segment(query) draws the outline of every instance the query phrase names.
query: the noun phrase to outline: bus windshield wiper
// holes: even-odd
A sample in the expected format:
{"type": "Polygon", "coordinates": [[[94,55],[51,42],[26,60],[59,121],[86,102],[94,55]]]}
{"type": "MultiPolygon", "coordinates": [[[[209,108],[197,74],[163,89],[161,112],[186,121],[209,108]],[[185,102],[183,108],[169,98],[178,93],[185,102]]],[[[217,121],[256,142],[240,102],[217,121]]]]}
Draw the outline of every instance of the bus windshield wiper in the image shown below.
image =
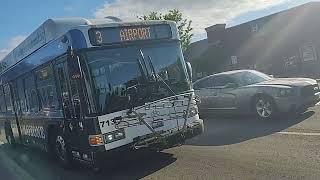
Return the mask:
{"type": "MultiPolygon", "coordinates": [[[[150,56],[148,56],[148,62],[151,69],[152,73],[151,72],[153,79],[154,77],[155,81],[161,81],[174,96],[176,96],[176,94],[171,88],[164,80],[156,71],[153,64],[150,56]]],[[[144,63],[145,66],[146,64],[146,60],[143,53],[141,49],[139,49],[141,56],[142,59],[144,63]]]]}
{"type": "Polygon", "coordinates": [[[144,68],[145,70],[146,68],[146,66],[145,61],[143,65],[141,61],[138,57],[137,59],[138,63],[140,71],[141,71],[141,74],[144,79],[146,79],[148,74],[148,72],[146,69],[147,73],[146,71],[147,75],[146,76],[144,68]]]}
{"type": "Polygon", "coordinates": [[[160,80],[172,93],[175,97],[176,95],[176,94],[171,88],[165,81],[156,71],[154,67],[150,56],[148,56],[149,63],[153,71],[153,74],[156,79],[156,80],[160,80]]]}

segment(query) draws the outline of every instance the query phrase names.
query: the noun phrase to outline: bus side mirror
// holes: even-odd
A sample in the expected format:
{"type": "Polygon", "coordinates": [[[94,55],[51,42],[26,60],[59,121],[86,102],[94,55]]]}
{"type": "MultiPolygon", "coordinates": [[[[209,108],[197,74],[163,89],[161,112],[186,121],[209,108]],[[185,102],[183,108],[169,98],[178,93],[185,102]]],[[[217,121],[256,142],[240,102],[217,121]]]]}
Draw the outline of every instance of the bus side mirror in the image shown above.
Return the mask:
{"type": "Polygon", "coordinates": [[[186,62],[186,66],[188,75],[190,79],[191,82],[192,80],[192,67],[190,62],[186,62]]]}
{"type": "Polygon", "coordinates": [[[82,75],[81,71],[79,57],[74,54],[70,47],[69,46],[68,52],[69,50],[69,55],[67,60],[69,75],[72,79],[80,79],[81,77],[81,73],[82,75]]]}

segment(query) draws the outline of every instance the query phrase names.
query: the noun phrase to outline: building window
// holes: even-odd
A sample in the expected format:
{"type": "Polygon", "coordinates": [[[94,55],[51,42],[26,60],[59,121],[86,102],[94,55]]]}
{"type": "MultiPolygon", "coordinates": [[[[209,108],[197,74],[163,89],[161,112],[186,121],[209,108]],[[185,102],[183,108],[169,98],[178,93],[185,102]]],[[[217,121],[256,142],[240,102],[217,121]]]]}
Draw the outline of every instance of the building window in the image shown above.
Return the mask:
{"type": "Polygon", "coordinates": [[[253,24],[249,25],[251,26],[251,32],[254,33],[258,32],[259,31],[259,27],[258,24],[253,24]]]}
{"type": "Polygon", "coordinates": [[[308,62],[315,61],[317,60],[317,56],[315,48],[313,44],[311,43],[307,43],[309,44],[305,44],[301,46],[300,51],[301,58],[303,62],[308,62]]]}
{"type": "Polygon", "coordinates": [[[238,59],[237,56],[231,56],[231,64],[234,65],[238,63],[238,59]]]}

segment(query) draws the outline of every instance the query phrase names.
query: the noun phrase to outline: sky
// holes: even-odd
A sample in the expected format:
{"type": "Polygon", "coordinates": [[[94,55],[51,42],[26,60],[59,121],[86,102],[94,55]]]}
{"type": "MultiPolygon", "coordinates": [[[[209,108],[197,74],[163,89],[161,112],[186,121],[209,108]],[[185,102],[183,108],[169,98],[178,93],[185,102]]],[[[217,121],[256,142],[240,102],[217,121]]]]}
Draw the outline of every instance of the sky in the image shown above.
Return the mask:
{"type": "Polygon", "coordinates": [[[206,38],[206,34],[204,28],[219,23],[226,23],[228,27],[236,25],[261,17],[287,9],[312,1],[320,1],[318,0],[195,0],[105,0],[57,0],[53,1],[33,0],[24,1],[22,0],[2,0],[0,8],[0,17],[1,21],[0,30],[0,60],[20,43],[40,25],[47,19],[51,18],[74,17],[82,17],[90,19],[97,18],[102,18],[108,16],[115,16],[127,21],[137,20],[136,17],[152,11],[162,12],[164,13],[171,9],[178,9],[182,11],[185,18],[192,20],[194,38],[191,41],[195,41],[206,38]]]}

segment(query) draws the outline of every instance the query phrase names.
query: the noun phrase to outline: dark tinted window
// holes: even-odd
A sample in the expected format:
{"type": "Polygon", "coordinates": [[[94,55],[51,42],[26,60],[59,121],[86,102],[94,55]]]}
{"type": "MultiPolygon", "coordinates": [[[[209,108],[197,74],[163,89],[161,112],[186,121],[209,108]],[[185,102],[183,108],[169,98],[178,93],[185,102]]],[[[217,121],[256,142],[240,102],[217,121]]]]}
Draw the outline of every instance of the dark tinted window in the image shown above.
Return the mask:
{"type": "Polygon", "coordinates": [[[4,85],[4,95],[7,108],[7,112],[13,112],[13,108],[11,96],[10,87],[7,83],[7,85],[4,85]]]}
{"type": "Polygon", "coordinates": [[[213,87],[212,78],[213,77],[209,77],[207,78],[206,78],[194,84],[194,89],[198,90],[196,89],[198,89],[210,87],[213,87]]]}
{"type": "Polygon", "coordinates": [[[229,83],[234,83],[234,81],[232,80],[233,79],[225,75],[221,75],[223,76],[217,76],[213,77],[213,83],[214,87],[221,87],[225,86],[229,83]]]}
{"type": "Polygon", "coordinates": [[[244,86],[252,84],[261,83],[259,82],[267,81],[271,79],[273,79],[267,75],[257,71],[244,71],[242,72],[234,73],[232,76],[236,79],[238,83],[244,86]]]}
{"type": "Polygon", "coordinates": [[[0,112],[6,112],[5,100],[4,97],[3,86],[0,86],[0,112]]]}
{"type": "Polygon", "coordinates": [[[24,80],[25,86],[25,91],[27,103],[28,111],[31,112],[38,112],[39,108],[39,102],[37,94],[36,86],[35,85],[35,81],[34,77],[32,73],[29,73],[24,80]]]}
{"type": "Polygon", "coordinates": [[[57,108],[56,93],[54,86],[53,71],[51,65],[50,65],[48,66],[36,71],[37,81],[37,87],[39,94],[41,105],[42,108],[44,109],[57,108]]]}
{"type": "Polygon", "coordinates": [[[20,78],[17,82],[17,87],[18,93],[19,99],[18,97],[20,109],[22,113],[27,111],[27,106],[25,92],[25,84],[24,79],[22,79],[20,78]]]}
{"type": "Polygon", "coordinates": [[[141,76],[137,59],[138,55],[136,50],[132,48],[126,49],[115,49],[99,51],[94,51],[88,52],[89,60],[88,64],[91,71],[91,75],[93,82],[94,91],[96,95],[96,100],[98,103],[98,111],[102,113],[112,112],[117,111],[121,109],[128,104],[128,99],[125,93],[126,88],[137,84],[137,79],[141,76]]]}
{"type": "Polygon", "coordinates": [[[18,81],[17,80],[11,83],[12,91],[13,94],[12,95],[13,100],[14,108],[18,115],[19,113],[20,115],[21,110],[20,105],[18,92],[18,88],[17,85],[18,81]]]}

